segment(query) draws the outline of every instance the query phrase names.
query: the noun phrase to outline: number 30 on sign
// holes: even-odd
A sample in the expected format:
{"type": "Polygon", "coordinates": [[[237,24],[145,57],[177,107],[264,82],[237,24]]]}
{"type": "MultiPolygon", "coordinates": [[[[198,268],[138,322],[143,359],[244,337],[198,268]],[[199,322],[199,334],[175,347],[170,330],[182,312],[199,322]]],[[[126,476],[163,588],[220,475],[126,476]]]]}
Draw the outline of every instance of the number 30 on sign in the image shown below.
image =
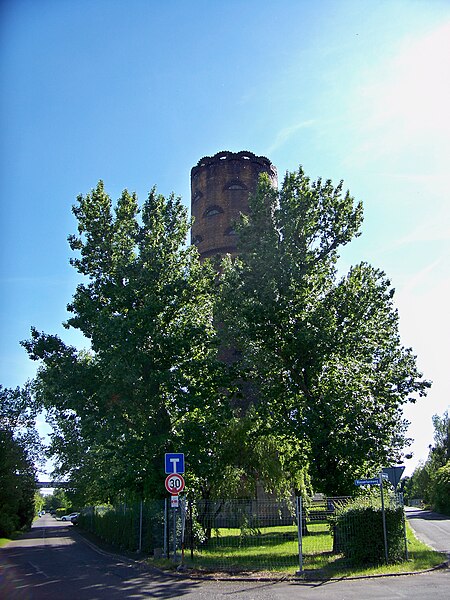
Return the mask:
{"type": "Polygon", "coordinates": [[[176,495],[183,491],[185,484],[184,478],[180,474],[176,473],[172,473],[166,477],[165,484],[166,489],[171,495],[176,495]]]}

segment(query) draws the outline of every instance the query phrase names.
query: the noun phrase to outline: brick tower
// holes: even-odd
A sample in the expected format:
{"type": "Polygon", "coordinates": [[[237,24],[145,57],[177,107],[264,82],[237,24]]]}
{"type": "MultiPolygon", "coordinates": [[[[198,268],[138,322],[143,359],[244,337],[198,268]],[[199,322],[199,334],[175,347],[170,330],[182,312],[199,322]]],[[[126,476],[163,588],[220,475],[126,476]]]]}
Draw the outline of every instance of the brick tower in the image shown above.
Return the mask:
{"type": "Polygon", "coordinates": [[[277,187],[277,170],[267,158],[245,151],[235,153],[224,151],[211,156],[202,158],[191,171],[191,213],[194,218],[191,234],[191,243],[198,247],[201,258],[205,258],[216,255],[236,254],[237,246],[237,237],[233,226],[238,219],[240,213],[248,213],[248,195],[256,190],[260,173],[267,173],[274,186],[277,187]]]}

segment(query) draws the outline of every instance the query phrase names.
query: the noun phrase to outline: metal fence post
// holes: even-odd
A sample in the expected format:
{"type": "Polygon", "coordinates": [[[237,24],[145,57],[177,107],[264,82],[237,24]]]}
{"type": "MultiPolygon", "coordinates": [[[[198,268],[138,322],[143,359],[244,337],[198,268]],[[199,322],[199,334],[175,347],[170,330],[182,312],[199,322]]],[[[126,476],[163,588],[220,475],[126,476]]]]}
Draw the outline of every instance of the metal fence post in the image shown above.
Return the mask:
{"type": "Polygon", "coordinates": [[[303,574],[303,561],[302,538],[302,530],[303,526],[302,521],[303,516],[302,505],[302,497],[298,496],[296,499],[297,518],[298,536],[298,547],[299,565],[299,569],[296,574],[301,575],[303,574]]]}
{"type": "Polygon", "coordinates": [[[185,540],[186,515],[186,499],[184,495],[180,500],[181,527],[181,564],[184,565],[185,540]]]}
{"type": "Polygon", "coordinates": [[[194,536],[193,515],[193,502],[194,501],[190,500],[189,508],[190,520],[190,552],[191,560],[193,560],[194,556],[194,536]]]}

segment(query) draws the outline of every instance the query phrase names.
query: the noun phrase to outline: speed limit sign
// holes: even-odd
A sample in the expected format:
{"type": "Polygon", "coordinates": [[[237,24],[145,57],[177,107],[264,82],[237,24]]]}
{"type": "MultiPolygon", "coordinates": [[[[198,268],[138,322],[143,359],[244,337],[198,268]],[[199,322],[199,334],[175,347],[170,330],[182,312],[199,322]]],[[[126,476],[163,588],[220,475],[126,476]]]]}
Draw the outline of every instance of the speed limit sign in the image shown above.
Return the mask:
{"type": "Polygon", "coordinates": [[[172,473],[166,477],[165,484],[166,489],[169,493],[173,495],[177,495],[182,492],[185,486],[185,482],[183,476],[177,473],[172,473]]]}

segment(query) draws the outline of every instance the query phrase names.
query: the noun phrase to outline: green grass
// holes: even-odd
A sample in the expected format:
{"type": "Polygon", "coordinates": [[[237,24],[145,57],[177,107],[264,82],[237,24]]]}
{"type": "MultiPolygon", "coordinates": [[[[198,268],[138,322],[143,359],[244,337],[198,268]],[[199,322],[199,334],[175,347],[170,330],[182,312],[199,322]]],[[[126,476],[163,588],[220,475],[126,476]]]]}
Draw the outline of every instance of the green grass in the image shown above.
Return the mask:
{"type": "Polygon", "coordinates": [[[409,560],[403,562],[398,564],[387,565],[383,564],[364,567],[353,567],[347,564],[338,556],[333,559],[330,556],[330,562],[322,569],[322,575],[332,577],[370,576],[382,574],[396,574],[426,570],[438,566],[447,560],[446,554],[433,551],[428,546],[417,539],[408,523],[406,525],[409,560]]]}
{"type": "MultiPolygon", "coordinates": [[[[293,575],[299,568],[297,530],[294,525],[274,528],[260,528],[257,535],[241,535],[240,529],[222,529],[215,531],[207,546],[200,551],[196,551],[192,560],[188,549],[185,554],[185,562],[187,566],[197,570],[240,572],[259,571],[276,572],[293,575]]],[[[353,567],[339,554],[332,554],[333,540],[326,522],[308,524],[308,535],[303,538],[303,565],[305,577],[337,577],[360,576],[425,570],[437,566],[446,560],[445,555],[432,550],[416,538],[407,523],[407,531],[409,560],[396,565],[372,565],[365,567],[353,567]]]]}
{"type": "Polygon", "coordinates": [[[0,538],[0,548],[6,545],[13,540],[19,539],[21,536],[21,532],[14,532],[11,536],[10,538],[0,538]]]}

